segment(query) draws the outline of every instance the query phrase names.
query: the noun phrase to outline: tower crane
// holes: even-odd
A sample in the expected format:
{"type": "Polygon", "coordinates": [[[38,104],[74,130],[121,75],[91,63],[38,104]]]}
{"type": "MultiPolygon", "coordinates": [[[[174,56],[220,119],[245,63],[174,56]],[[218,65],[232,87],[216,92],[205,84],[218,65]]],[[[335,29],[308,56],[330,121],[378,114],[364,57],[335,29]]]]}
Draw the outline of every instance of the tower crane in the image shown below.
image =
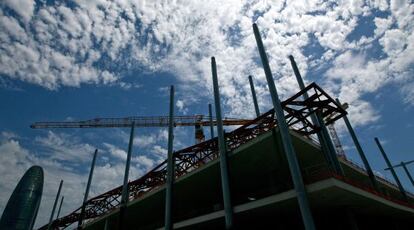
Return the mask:
{"type": "MultiPolygon", "coordinates": [[[[115,128],[130,127],[134,123],[136,127],[168,127],[169,121],[169,116],[131,116],[133,117],[117,118],[97,118],[89,120],[77,121],[44,122],[35,122],[30,127],[34,129],[57,128],[115,128]]],[[[198,115],[194,115],[190,116],[174,116],[174,126],[195,126],[195,136],[196,144],[205,141],[205,136],[203,130],[203,126],[208,126],[210,125],[217,126],[217,121],[214,117],[210,123],[210,116],[198,115]]],[[[246,119],[224,118],[223,121],[223,125],[228,126],[243,125],[253,120],[246,119]]]]}

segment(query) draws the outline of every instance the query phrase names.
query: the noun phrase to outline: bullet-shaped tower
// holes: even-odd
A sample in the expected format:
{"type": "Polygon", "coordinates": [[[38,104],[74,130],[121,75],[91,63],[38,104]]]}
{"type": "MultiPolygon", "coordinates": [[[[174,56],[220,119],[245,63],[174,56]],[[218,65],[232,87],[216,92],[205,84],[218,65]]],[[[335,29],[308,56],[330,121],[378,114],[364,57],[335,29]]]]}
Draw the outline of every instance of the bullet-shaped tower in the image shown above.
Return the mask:
{"type": "Polygon", "coordinates": [[[2,216],[0,220],[0,229],[11,229],[20,230],[33,229],[36,218],[40,204],[42,195],[44,178],[43,169],[39,166],[31,166],[25,173],[15,188],[3,212],[2,216]]]}

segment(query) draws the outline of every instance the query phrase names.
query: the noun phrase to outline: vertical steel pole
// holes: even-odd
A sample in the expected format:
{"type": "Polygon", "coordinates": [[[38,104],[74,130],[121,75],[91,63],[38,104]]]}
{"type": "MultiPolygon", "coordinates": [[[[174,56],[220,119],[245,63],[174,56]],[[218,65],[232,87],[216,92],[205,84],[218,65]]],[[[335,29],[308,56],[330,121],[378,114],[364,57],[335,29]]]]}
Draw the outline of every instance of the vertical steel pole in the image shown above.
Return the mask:
{"type": "Polygon", "coordinates": [[[212,113],[212,105],[210,104],[208,104],[209,111],[209,115],[210,119],[209,117],[210,127],[210,131],[211,139],[215,138],[214,137],[214,127],[212,113]]]}
{"type": "Polygon", "coordinates": [[[230,188],[229,181],[229,176],[227,158],[226,145],[224,137],[222,117],[221,111],[220,98],[219,88],[218,84],[217,73],[215,58],[213,56],[211,59],[212,76],[214,93],[215,107],[218,136],[218,140],[220,156],[220,163],[221,181],[223,197],[224,204],[225,218],[226,229],[233,229],[233,208],[231,202],[230,188]]]}
{"type": "MultiPolygon", "coordinates": [[[[325,155],[327,161],[337,174],[343,175],[343,171],[336,154],[335,148],[330,137],[327,129],[321,116],[313,113],[310,116],[313,124],[321,129],[317,134],[320,144],[325,155]]],[[[296,78],[300,88],[302,91],[305,87],[303,79],[297,66],[293,56],[289,54],[289,58],[296,78]]],[[[309,97],[308,92],[305,92],[303,96],[306,101],[309,97]]]]}
{"type": "Polygon", "coordinates": [[[413,186],[414,186],[414,181],[411,175],[408,170],[407,165],[406,167],[406,163],[402,162],[401,163],[401,164],[409,179],[413,186]]]}
{"type": "Polygon", "coordinates": [[[61,191],[61,189],[63,184],[63,180],[61,180],[60,183],[56,197],[54,203],[52,211],[49,222],[48,229],[48,230],[51,229],[53,221],[54,214],[56,207],[61,191]]]}
{"type": "Polygon", "coordinates": [[[174,136],[173,135],[174,113],[174,86],[171,86],[170,90],[170,94],[169,117],[168,140],[168,148],[167,171],[166,191],[165,208],[165,230],[169,230],[172,229],[172,194],[174,179],[174,167],[173,144],[173,140],[174,136]]]}
{"type": "Polygon", "coordinates": [[[80,217],[78,221],[78,229],[81,229],[81,227],[85,214],[86,204],[88,197],[91,183],[96,160],[97,152],[98,154],[98,149],[95,149],[95,150],[92,161],[88,179],[86,188],[83,200],[80,217]]]}
{"type": "Polygon", "coordinates": [[[61,211],[62,203],[63,205],[64,195],[63,197],[62,195],[61,200],[57,214],[56,219],[58,219],[61,211]]]}
{"type": "Polygon", "coordinates": [[[358,229],[358,224],[355,216],[353,211],[349,208],[346,208],[346,213],[348,217],[349,223],[350,226],[349,226],[351,230],[358,230],[359,228],[358,229]]]}
{"type": "Polygon", "coordinates": [[[406,193],[397,175],[388,158],[382,146],[377,137],[374,137],[375,141],[384,159],[394,178],[402,195],[404,199],[407,199],[406,193]]]}
{"type": "Polygon", "coordinates": [[[299,165],[290,135],[288,126],[284,117],[284,114],[275,85],[269,63],[257,25],[254,22],[253,27],[254,33],[260,55],[264,69],[273,104],[275,110],[282,142],[282,146],[288,161],[289,167],[296,192],[301,213],[305,228],[308,230],[314,230],[315,228],[314,221],[311,212],[306,192],[299,165]]]}
{"type": "Polygon", "coordinates": [[[105,219],[104,230],[109,230],[109,225],[108,220],[109,222],[109,217],[105,219]]]}
{"type": "Polygon", "coordinates": [[[129,143],[128,148],[126,163],[125,168],[123,184],[122,190],[122,194],[120,206],[119,227],[122,230],[124,226],[123,223],[126,211],[128,201],[129,197],[128,184],[129,171],[132,152],[133,143],[134,135],[135,122],[134,121],[131,125],[131,130],[129,143]]]}
{"type": "MultiPolygon", "coordinates": [[[[380,191],[374,174],[370,165],[362,148],[357,137],[351,124],[346,114],[344,117],[343,115],[343,119],[350,134],[356,148],[364,165],[368,175],[375,190],[380,191]]],[[[341,103],[338,98],[336,101],[340,106],[341,104],[341,103]]]]}
{"type": "Polygon", "coordinates": [[[250,85],[252,95],[253,99],[254,106],[257,118],[258,117],[260,116],[260,112],[258,104],[255,90],[253,82],[252,77],[250,74],[248,77],[250,85]]]}

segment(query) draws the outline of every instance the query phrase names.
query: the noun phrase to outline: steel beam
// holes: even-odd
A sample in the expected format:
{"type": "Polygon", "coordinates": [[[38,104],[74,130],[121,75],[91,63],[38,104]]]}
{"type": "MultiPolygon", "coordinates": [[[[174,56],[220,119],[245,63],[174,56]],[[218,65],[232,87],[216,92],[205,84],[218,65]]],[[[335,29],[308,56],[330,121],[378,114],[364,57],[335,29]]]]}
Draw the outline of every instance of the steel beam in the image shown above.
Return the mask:
{"type": "Polygon", "coordinates": [[[306,192],[299,165],[294,148],[292,142],[288,127],[285,119],[284,114],[273,78],[272,74],[262,40],[260,34],[259,30],[256,24],[254,22],[253,27],[254,33],[260,55],[264,69],[273,104],[275,110],[282,142],[282,146],[287,158],[292,178],[297,196],[300,209],[305,228],[308,230],[314,230],[315,228],[314,222],[308,200],[306,192]]]}
{"type": "MultiPolygon", "coordinates": [[[[350,134],[358,153],[364,165],[368,175],[371,181],[372,186],[376,189],[374,190],[380,191],[374,174],[370,165],[362,148],[357,137],[351,124],[346,114],[344,117],[343,115],[343,119],[350,134]]],[[[341,103],[338,98],[336,101],[340,106],[341,104],[341,103]]]]}
{"type": "Polygon", "coordinates": [[[233,208],[231,203],[231,199],[229,179],[226,144],[224,137],[222,117],[221,110],[219,89],[217,75],[216,62],[214,57],[212,57],[211,60],[212,75],[213,83],[214,94],[215,104],[215,108],[217,124],[218,139],[220,158],[220,163],[221,181],[223,197],[225,216],[225,223],[226,229],[233,229],[233,208]]]}
{"type": "Polygon", "coordinates": [[[96,158],[98,151],[98,149],[95,149],[95,150],[92,161],[88,179],[86,188],[83,200],[80,217],[78,221],[78,229],[81,229],[81,227],[85,214],[86,203],[88,198],[90,187],[93,175],[94,168],[95,166],[96,158]]]}
{"type": "Polygon", "coordinates": [[[214,137],[214,127],[212,113],[212,105],[210,104],[208,104],[209,112],[209,117],[210,127],[210,131],[211,139],[215,138],[214,137]]]}
{"type": "Polygon", "coordinates": [[[170,90],[170,94],[169,117],[168,140],[168,147],[167,168],[166,187],[165,210],[165,230],[169,230],[172,229],[172,194],[174,179],[174,166],[173,145],[173,141],[174,135],[173,137],[174,114],[174,86],[171,86],[170,90]]]}
{"type": "Polygon", "coordinates": [[[63,180],[61,180],[60,183],[56,197],[54,203],[52,210],[52,211],[49,221],[48,230],[51,229],[53,221],[54,214],[56,207],[61,191],[62,186],[63,184],[63,180]]]}
{"type": "Polygon", "coordinates": [[[377,137],[374,137],[375,141],[383,157],[386,162],[387,166],[389,167],[392,174],[395,180],[402,195],[404,199],[407,199],[407,196],[405,191],[397,175],[388,158],[380,142],[377,137]]]}
{"type": "Polygon", "coordinates": [[[248,77],[250,85],[253,101],[254,106],[257,118],[258,117],[260,116],[260,112],[258,104],[255,90],[253,82],[252,77],[250,74],[248,77]]]}
{"type": "MultiPolygon", "coordinates": [[[[338,159],[334,146],[330,137],[327,129],[325,125],[322,117],[316,114],[312,113],[310,116],[313,124],[321,129],[317,134],[321,147],[327,161],[328,165],[339,175],[343,175],[343,171],[338,159]]],[[[298,83],[301,90],[305,90],[305,85],[303,79],[297,66],[293,56],[289,54],[289,58],[296,78],[298,83]]],[[[306,91],[303,95],[304,99],[306,100],[310,97],[306,91]]]]}
{"type": "Polygon", "coordinates": [[[408,170],[407,165],[406,167],[406,163],[402,162],[401,163],[401,164],[409,179],[413,186],[414,186],[414,182],[413,178],[408,170]]]}
{"type": "MultiPolygon", "coordinates": [[[[403,163],[407,166],[409,164],[414,163],[414,160],[410,160],[412,161],[407,161],[403,163]]],[[[394,168],[398,167],[402,167],[402,164],[401,163],[399,164],[391,166],[394,168]]],[[[383,169],[385,170],[389,170],[391,168],[386,167],[388,168],[383,169]]]]}
{"type": "Polygon", "coordinates": [[[59,216],[61,211],[62,203],[63,205],[64,195],[63,197],[62,195],[61,200],[57,214],[56,219],[59,219],[59,216]]]}
{"type": "Polygon", "coordinates": [[[132,150],[133,145],[134,133],[135,122],[133,122],[131,126],[130,138],[128,148],[126,163],[125,167],[124,178],[123,183],[121,200],[120,205],[119,227],[122,230],[124,226],[123,224],[127,206],[128,201],[129,197],[128,184],[129,173],[132,150]]]}

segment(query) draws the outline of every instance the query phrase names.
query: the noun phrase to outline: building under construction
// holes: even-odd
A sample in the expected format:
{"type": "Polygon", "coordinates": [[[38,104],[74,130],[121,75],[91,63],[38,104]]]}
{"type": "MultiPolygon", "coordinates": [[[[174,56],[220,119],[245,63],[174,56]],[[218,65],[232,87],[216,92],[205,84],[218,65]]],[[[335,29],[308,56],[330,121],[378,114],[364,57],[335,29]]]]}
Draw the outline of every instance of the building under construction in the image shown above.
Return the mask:
{"type": "MultiPolygon", "coordinates": [[[[257,118],[252,120],[240,120],[232,124],[243,124],[231,132],[223,133],[216,65],[212,57],[212,69],[216,116],[209,115],[204,124],[212,128],[217,125],[217,138],[213,134],[209,140],[200,139],[198,144],[172,152],[172,135],[175,122],[173,111],[174,91],[171,87],[170,115],[164,124],[169,127],[168,159],[140,178],[127,182],[134,128],[140,125],[138,121],[131,118],[116,124],[104,120],[82,123],[67,123],[68,127],[131,127],[131,139],[128,153],[126,175],[123,185],[87,200],[88,191],[82,206],[68,215],[55,220],[40,229],[59,229],[77,226],[82,229],[263,229],[268,228],[293,229],[412,229],[414,222],[414,196],[404,190],[378,139],[375,140],[396,181],[396,185],[374,174],[347,117],[346,106],[334,99],[315,83],[305,86],[293,57],[289,57],[301,91],[280,102],[257,26],[253,25],[256,40],[271,95],[274,108],[264,113],[260,113],[251,77],[250,81],[257,118]],[[334,123],[340,119],[344,120],[364,165],[360,166],[348,160],[342,152],[336,135],[331,131],[334,123]]],[[[35,128],[47,128],[65,124],[47,123],[34,124],[35,128]]]]}

